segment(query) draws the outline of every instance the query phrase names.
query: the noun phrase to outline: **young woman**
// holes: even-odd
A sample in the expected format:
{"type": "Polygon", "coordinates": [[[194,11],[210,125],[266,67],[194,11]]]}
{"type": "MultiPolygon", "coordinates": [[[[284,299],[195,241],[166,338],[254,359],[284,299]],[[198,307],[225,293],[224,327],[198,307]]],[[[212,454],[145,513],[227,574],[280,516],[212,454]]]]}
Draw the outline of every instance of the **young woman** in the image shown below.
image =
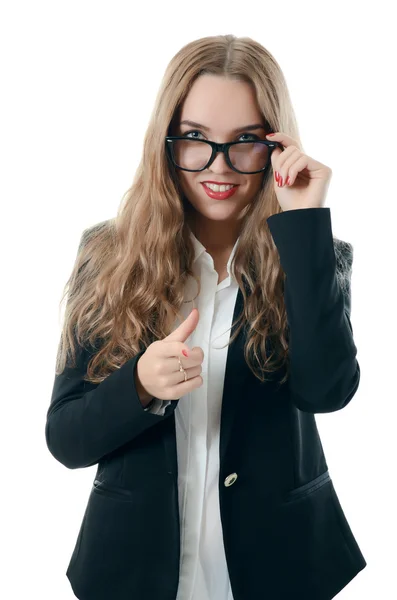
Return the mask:
{"type": "Polygon", "coordinates": [[[315,414],[341,410],[351,401],[359,385],[360,371],[350,318],[353,246],[332,236],[330,209],[324,206],[332,170],[302,151],[292,105],[281,69],[270,53],[254,40],[227,35],[199,39],[183,47],[170,62],[161,86],[145,139],[141,164],[116,216],[84,231],[73,270],[67,283],[68,297],[45,433],[48,447],[54,457],[70,469],[98,465],[81,526],[66,573],[75,595],[82,600],[293,600],[330,600],[367,565],[337,497],[315,421],[315,414]]]}

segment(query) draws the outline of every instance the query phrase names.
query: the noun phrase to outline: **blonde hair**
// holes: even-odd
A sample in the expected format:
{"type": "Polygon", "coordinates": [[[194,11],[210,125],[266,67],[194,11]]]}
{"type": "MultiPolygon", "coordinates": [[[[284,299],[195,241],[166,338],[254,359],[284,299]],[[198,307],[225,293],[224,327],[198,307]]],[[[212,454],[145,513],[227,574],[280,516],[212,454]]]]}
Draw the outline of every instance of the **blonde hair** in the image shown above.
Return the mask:
{"type": "MultiPolygon", "coordinates": [[[[286,132],[300,144],[297,124],[284,77],[278,63],[264,47],[250,38],[238,38],[232,35],[199,38],[185,46],[171,59],[162,81],[144,140],[143,154],[132,185],[123,196],[117,216],[84,231],[73,270],[65,286],[61,302],[68,291],[68,298],[57,358],[56,373],[62,373],[69,353],[75,361],[77,346],[89,348],[91,354],[84,380],[98,383],[155,340],[162,339],[171,332],[176,316],[182,320],[179,311],[184,301],[184,289],[188,276],[194,277],[200,294],[200,282],[192,270],[194,251],[185,217],[188,206],[179,185],[175,169],[166,156],[165,139],[186,95],[197,77],[204,74],[211,74],[249,83],[254,87],[260,109],[270,130],[286,132]]],[[[244,299],[244,308],[237,321],[238,326],[229,344],[235,339],[242,326],[246,327],[245,359],[254,375],[263,383],[265,375],[288,363],[288,329],[284,299],[284,273],[281,267],[278,252],[265,219],[282,211],[278,203],[269,169],[257,196],[242,219],[239,243],[231,266],[244,299]],[[266,339],[273,341],[273,350],[270,356],[266,356],[266,339]]]]}

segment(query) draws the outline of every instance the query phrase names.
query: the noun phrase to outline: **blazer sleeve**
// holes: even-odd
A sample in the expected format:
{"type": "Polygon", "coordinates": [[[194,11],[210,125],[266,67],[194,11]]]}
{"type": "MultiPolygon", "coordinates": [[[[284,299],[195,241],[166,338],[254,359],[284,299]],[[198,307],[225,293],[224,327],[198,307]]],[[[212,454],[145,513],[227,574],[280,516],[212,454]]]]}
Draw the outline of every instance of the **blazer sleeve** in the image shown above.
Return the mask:
{"type": "MultiPolygon", "coordinates": [[[[97,463],[107,455],[171,415],[176,406],[177,402],[169,402],[171,408],[167,410],[145,410],[139,398],[135,384],[135,371],[137,363],[144,350],[128,360],[98,385],[83,380],[92,352],[85,347],[77,346],[76,367],[67,366],[63,372],[55,375],[50,404],[46,414],[45,435],[48,449],[59,462],[71,469],[91,466],[97,463]]],[[[84,230],[80,243],[79,252],[93,230],[84,230]]]]}
{"type": "Polygon", "coordinates": [[[285,273],[284,295],[289,331],[289,351],[290,373],[289,383],[292,402],[303,412],[324,413],[336,411],[345,407],[354,396],[360,382],[360,368],[356,358],[357,350],[353,337],[353,330],[350,318],[351,302],[351,279],[353,255],[352,245],[332,237],[330,207],[291,210],[271,216],[266,220],[279,254],[280,262],[285,273]]]}
{"type": "Polygon", "coordinates": [[[97,463],[108,454],[141,434],[172,414],[172,410],[155,412],[145,411],[136,390],[134,372],[138,361],[143,351],[131,358],[99,384],[95,384],[82,380],[91,354],[84,348],[79,348],[76,368],[66,367],[63,373],[55,376],[50,405],[48,409],[45,430],[47,446],[54,457],[65,466],[72,469],[91,466],[97,463]]]}

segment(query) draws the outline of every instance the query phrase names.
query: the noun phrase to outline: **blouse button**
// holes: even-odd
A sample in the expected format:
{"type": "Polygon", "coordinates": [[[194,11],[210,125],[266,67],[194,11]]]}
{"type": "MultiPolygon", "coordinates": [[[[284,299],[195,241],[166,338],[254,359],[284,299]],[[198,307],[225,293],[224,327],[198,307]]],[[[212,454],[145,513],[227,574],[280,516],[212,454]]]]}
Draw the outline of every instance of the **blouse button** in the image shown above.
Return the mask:
{"type": "Polygon", "coordinates": [[[225,478],[224,485],[227,487],[231,486],[237,479],[238,475],[235,473],[233,473],[231,474],[225,478]]]}

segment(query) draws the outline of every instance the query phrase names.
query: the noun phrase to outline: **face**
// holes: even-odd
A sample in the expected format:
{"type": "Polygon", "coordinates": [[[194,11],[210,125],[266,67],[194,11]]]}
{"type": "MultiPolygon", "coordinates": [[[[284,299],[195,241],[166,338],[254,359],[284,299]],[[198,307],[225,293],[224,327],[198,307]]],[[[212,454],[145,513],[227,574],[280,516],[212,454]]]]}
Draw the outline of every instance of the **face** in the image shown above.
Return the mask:
{"type": "MultiPolygon", "coordinates": [[[[220,143],[235,141],[254,141],[258,139],[264,139],[267,132],[265,120],[261,114],[252,86],[245,82],[229,80],[221,76],[203,75],[195,81],[181,108],[179,116],[170,133],[171,135],[182,136],[188,133],[187,138],[214,141],[220,143]],[[255,123],[263,126],[248,131],[244,129],[236,133],[235,130],[255,123]],[[186,124],[181,124],[185,119],[204,125],[207,129],[186,124]]],[[[235,231],[242,211],[252,202],[262,185],[264,173],[241,174],[228,167],[224,153],[218,153],[210,167],[201,172],[192,172],[176,169],[181,187],[192,208],[193,218],[201,231],[205,230],[220,234],[223,226],[235,231]],[[209,181],[238,184],[235,194],[225,200],[217,200],[208,196],[201,182],[209,181]]]]}

